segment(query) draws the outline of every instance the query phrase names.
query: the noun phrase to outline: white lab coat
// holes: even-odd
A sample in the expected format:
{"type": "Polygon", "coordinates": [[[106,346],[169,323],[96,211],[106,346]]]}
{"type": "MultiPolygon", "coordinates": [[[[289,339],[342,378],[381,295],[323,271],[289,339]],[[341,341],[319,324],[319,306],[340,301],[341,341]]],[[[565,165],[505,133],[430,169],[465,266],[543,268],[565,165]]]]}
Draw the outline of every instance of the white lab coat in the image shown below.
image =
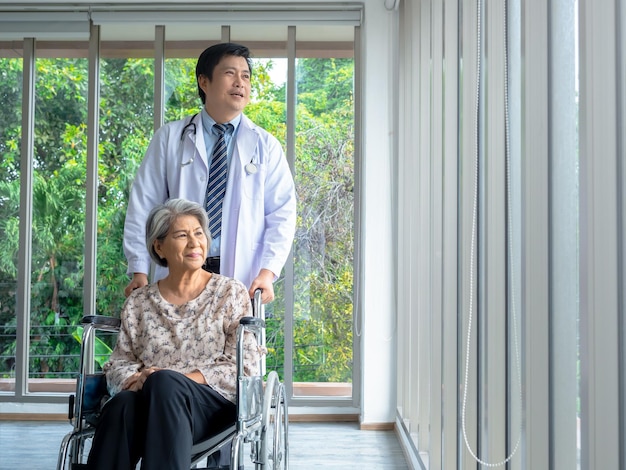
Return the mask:
{"type": "MultiPolygon", "coordinates": [[[[220,253],[221,274],[238,279],[248,287],[263,267],[279,276],[291,249],[296,225],[296,204],[293,178],[282,148],[277,139],[242,115],[229,168],[227,188],[224,199],[220,253]],[[251,162],[256,165],[256,173],[247,172],[244,167],[251,162]]],[[[192,120],[197,130],[194,134],[192,126],[182,135],[189,118],[166,124],[156,131],[134,180],[129,201],[124,230],[124,249],[128,264],[128,273],[140,272],[149,273],[151,260],[146,248],[145,225],[149,210],[171,198],[182,198],[204,204],[209,171],[201,117],[198,113],[192,120]]],[[[167,269],[157,266],[153,281],[166,277],[167,269]]]]}

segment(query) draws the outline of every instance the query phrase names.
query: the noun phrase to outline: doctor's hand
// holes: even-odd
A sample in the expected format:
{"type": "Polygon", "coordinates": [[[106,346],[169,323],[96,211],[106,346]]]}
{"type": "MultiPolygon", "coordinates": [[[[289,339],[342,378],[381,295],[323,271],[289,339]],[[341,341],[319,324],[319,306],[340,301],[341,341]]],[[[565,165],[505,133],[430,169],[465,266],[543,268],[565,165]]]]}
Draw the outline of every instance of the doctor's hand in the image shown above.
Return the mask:
{"type": "Polygon", "coordinates": [[[148,284],[148,279],[146,274],[142,273],[134,273],[132,278],[130,282],[125,289],[124,293],[127,298],[132,291],[136,289],[144,286],[148,284]]]}
{"type": "Polygon", "coordinates": [[[275,276],[273,272],[267,269],[261,269],[258,276],[254,279],[250,287],[249,291],[250,299],[254,298],[254,292],[258,289],[262,289],[261,300],[264,305],[271,302],[274,300],[274,291],[273,284],[275,276]]]}

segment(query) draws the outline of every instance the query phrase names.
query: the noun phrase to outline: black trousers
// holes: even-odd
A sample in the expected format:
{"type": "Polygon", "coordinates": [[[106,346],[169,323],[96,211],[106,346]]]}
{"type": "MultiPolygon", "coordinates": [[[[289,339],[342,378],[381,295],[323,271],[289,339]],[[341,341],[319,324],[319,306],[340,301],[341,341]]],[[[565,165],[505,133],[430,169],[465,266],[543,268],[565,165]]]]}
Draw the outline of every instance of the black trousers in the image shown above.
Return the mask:
{"type": "Polygon", "coordinates": [[[142,459],[141,470],[189,470],[191,465],[191,448],[193,444],[217,434],[236,421],[236,406],[206,385],[199,384],[179,373],[168,370],[161,370],[150,375],[140,392],[123,391],[117,394],[104,406],[101,418],[96,430],[88,460],[88,468],[95,470],[134,470],[138,460],[142,459]]]}

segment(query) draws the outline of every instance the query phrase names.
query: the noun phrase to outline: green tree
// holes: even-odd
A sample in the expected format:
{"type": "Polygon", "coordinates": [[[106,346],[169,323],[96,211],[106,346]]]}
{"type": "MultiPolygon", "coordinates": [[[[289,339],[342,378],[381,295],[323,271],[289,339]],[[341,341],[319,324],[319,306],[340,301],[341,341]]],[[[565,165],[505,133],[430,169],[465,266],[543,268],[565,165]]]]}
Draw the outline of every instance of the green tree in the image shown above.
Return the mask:
{"type": "Polygon", "coordinates": [[[98,168],[97,281],[96,314],[118,316],[125,299],[123,291],[128,281],[126,274],[126,262],[122,248],[123,228],[127,204],[133,179],[153,132],[154,61],[150,59],[105,59],[101,66],[99,155],[98,168]]]}
{"type": "MultiPolygon", "coordinates": [[[[298,203],[298,229],[294,243],[295,269],[298,274],[295,301],[296,381],[350,381],[352,356],[353,158],[352,60],[344,59],[303,59],[298,61],[297,149],[296,180],[298,203]]],[[[31,334],[31,377],[75,372],[78,343],[72,336],[83,312],[82,298],[86,165],[86,94],[88,71],[86,59],[38,59],[37,68],[36,130],[33,193],[33,220],[31,334]]],[[[127,279],[125,259],[122,250],[123,223],[131,184],[153,132],[153,59],[107,59],[101,63],[100,127],[98,168],[97,313],[118,316],[127,279]]],[[[0,337],[0,354],[11,357],[15,350],[15,285],[19,238],[20,160],[21,60],[0,58],[0,93],[4,108],[0,115],[0,317],[5,336],[0,337]]],[[[245,114],[284,142],[286,137],[284,86],[277,86],[270,81],[271,62],[256,62],[253,71],[253,98],[245,114]]],[[[178,59],[166,61],[166,122],[188,115],[200,109],[195,80],[195,59],[178,59]]],[[[268,306],[268,345],[280,362],[267,365],[282,372],[284,310],[277,302],[268,306]]],[[[276,285],[277,295],[283,295],[284,285],[281,278],[276,285]]],[[[0,371],[5,374],[11,367],[9,359],[0,371]]]]}
{"type": "MultiPolygon", "coordinates": [[[[296,131],[297,147],[295,180],[298,202],[298,227],[293,247],[297,283],[294,290],[295,303],[294,336],[294,381],[351,381],[352,353],[353,217],[354,139],[352,91],[353,61],[346,59],[299,59],[297,67],[297,102],[296,131]]],[[[284,141],[285,131],[285,118],[284,87],[268,86],[258,88],[257,99],[245,109],[248,116],[284,141]]],[[[281,358],[284,352],[283,320],[284,313],[279,305],[271,304],[268,308],[272,317],[268,324],[268,350],[281,358]]],[[[270,366],[282,372],[282,363],[277,363],[270,366]]],[[[283,286],[279,283],[276,288],[278,294],[283,286]]]]}
{"type": "Polygon", "coordinates": [[[332,58],[328,59],[310,59],[299,59],[296,70],[296,81],[298,102],[314,115],[320,115],[324,113],[330,113],[351,107],[353,100],[353,60],[332,58]]]}

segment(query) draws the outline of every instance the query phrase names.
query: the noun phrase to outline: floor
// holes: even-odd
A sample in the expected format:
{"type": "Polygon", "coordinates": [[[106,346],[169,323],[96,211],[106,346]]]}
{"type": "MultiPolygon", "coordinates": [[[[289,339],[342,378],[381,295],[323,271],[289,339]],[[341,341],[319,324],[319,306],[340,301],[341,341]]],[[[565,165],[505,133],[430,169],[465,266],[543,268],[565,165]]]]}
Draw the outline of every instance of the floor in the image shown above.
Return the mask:
{"type": "MultiPolygon", "coordinates": [[[[406,462],[394,431],[361,431],[356,423],[289,423],[289,468],[293,470],[306,470],[319,468],[328,469],[396,470],[409,468],[406,462]]],[[[25,467],[31,470],[52,470],[56,468],[59,446],[63,437],[71,428],[69,424],[57,422],[22,422],[0,421],[0,470],[17,470],[25,467]]]]}

